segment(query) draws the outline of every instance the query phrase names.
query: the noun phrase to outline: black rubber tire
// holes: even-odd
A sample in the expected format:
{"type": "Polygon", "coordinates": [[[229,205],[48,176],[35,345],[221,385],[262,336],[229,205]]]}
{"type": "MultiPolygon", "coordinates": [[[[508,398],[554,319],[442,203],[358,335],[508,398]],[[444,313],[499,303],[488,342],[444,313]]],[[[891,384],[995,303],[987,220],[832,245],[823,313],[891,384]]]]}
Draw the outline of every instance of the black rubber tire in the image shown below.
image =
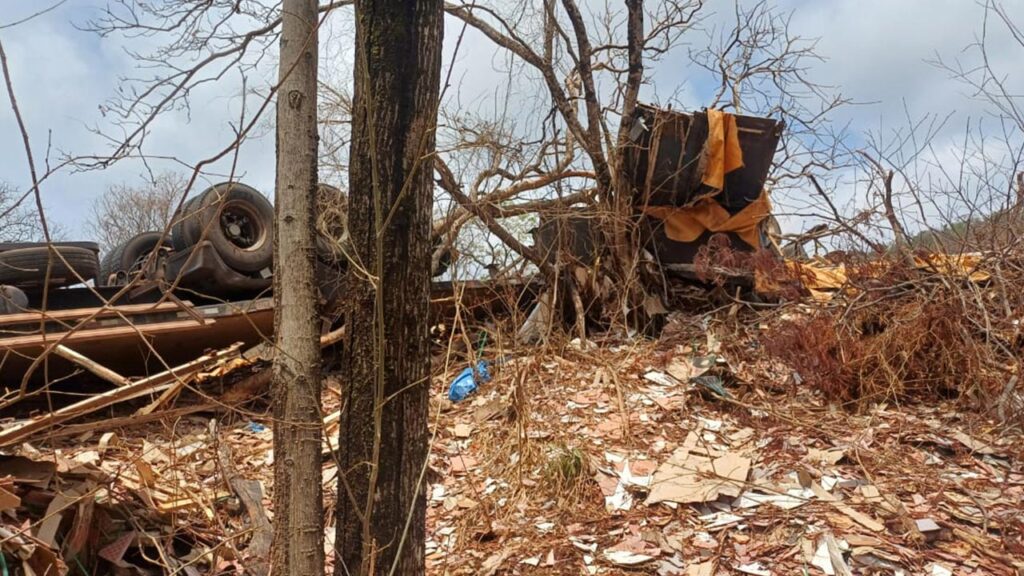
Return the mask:
{"type": "Polygon", "coordinates": [[[258,191],[242,183],[230,182],[214,185],[182,206],[183,217],[178,219],[172,231],[175,250],[186,250],[202,240],[208,240],[221,258],[231,269],[247,274],[257,272],[273,265],[273,239],[274,209],[272,204],[258,191]],[[245,239],[229,236],[226,218],[243,218],[245,239]]]}
{"type": "Polygon", "coordinates": [[[145,232],[137,235],[107,253],[101,261],[99,273],[97,277],[97,284],[101,286],[122,285],[118,282],[110,283],[109,280],[112,275],[119,275],[122,271],[128,276],[139,271],[134,269],[141,259],[147,258],[151,253],[160,246],[171,248],[170,240],[165,237],[161,243],[162,232],[153,232],[145,232]]]}
{"type": "Polygon", "coordinates": [[[28,309],[28,300],[27,296],[23,291],[16,287],[7,285],[0,285],[0,314],[13,314],[23,312],[28,309]]]}
{"type": "MultiPolygon", "coordinates": [[[[44,242],[0,242],[0,252],[4,252],[17,249],[45,247],[47,244],[44,242]]],[[[89,241],[58,241],[53,243],[58,246],[69,246],[88,249],[95,253],[99,252],[100,248],[98,243],[89,241]]]]}
{"type": "Polygon", "coordinates": [[[93,279],[97,274],[99,266],[97,254],[86,248],[56,245],[51,247],[39,247],[11,250],[0,253],[0,284],[9,284],[20,288],[44,286],[48,265],[50,266],[50,276],[49,285],[53,287],[79,283],[79,277],[85,281],[93,279]],[[54,254],[51,262],[50,248],[60,253],[63,260],[54,254]]]}
{"type": "Polygon", "coordinates": [[[176,212],[172,220],[171,237],[171,244],[175,251],[182,251],[192,247],[198,240],[192,237],[190,233],[195,226],[194,222],[196,219],[196,201],[203,195],[201,194],[185,201],[180,211],[176,212]]]}

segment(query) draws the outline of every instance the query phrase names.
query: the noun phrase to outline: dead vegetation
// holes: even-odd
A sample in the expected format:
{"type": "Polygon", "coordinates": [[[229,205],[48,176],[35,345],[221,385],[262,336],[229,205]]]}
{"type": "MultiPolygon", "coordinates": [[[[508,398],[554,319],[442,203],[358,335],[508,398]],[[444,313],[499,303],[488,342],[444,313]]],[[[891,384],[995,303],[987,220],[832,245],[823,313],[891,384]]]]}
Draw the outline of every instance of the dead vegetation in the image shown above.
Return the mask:
{"type": "MultiPolygon", "coordinates": [[[[1024,400],[1019,383],[1024,263],[1017,220],[1024,183],[1014,136],[1005,138],[1010,157],[964,155],[959,169],[988,179],[967,185],[935,184],[911,170],[918,161],[953,170],[924,154],[935,131],[916,121],[891,144],[872,138],[865,150],[845,151],[822,119],[845,100],[795,74],[814,54],[764,2],[736,12],[735,30],[714,31],[708,48],[691,55],[697,65],[721,76],[713,105],[788,119],[778,154],[751,191],[759,199],[801,192],[816,209],[806,230],[783,236],[766,216],[744,228],[703,226],[697,240],[668,242],[658,224],[648,231],[651,190],[627,178],[630,155],[642,147],[628,133],[659,130],[640,121],[638,96],[645,52],[658,59],[694,24],[701,2],[663,2],[649,14],[641,2],[628,1],[623,30],[592,30],[574,2],[564,1],[564,15],[554,4],[514,6],[515,20],[471,3],[446,7],[457,20],[482,32],[537,77],[552,107],[536,134],[523,134],[511,123],[448,110],[435,169],[439,193],[449,200],[431,233],[434,268],[448,248],[466,249],[453,266],[489,275],[488,282],[454,282],[433,298],[428,455],[416,490],[427,501],[425,561],[433,574],[646,574],[694,576],[800,574],[1023,574],[1024,400]],[[449,387],[467,367],[475,377],[480,362],[489,362],[493,377],[453,403],[449,387]],[[838,174],[856,163],[864,200],[836,205],[838,174]],[[693,254],[671,263],[657,241],[693,254]],[[605,73],[619,89],[605,95],[593,85],[605,73]],[[606,122],[604,109],[622,109],[617,125],[606,122]],[[757,55],[776,54],[763,69],[752,65],[757,55]],[[743,244],[742,231],[771,241],[743,244]],[[527,216],[539,215],[531,244],[527,216]],[[535,241],[554,228],[555,242],[535,241]]],[[[275,420],[268,392],[270,346],[230,347],[148,377],[127,377],[55,343],[53,355],[74,363],[74,377],[108,387],[71,399],[55,378],[30,395],[4,393],[0,428],[0,574],[267,574],[273,521],[275,420]]],[[[321,465],[326,567],[335,569],[340,482],[353,463],[338,459],[347,383],[329,377],[323,393],[321,465]]],[[[322,185],[318,199],[319,257],[342,263],[349,258],[346,194],[322,185]]],[[[702,134],[687,159],[674,158],[702,177],[715,152],[702,134]]],[[[654,116],[709,130],[708,110],[687,115],[660,109],[654,116]]],[[[724,185],[709,190],[698,177],[684,192],[722,199],[724,185]]],[[[1020,119],[1014,100],[991,93],[1009,123],[1020,119]]],[[[322,347],[338,344],[345,330],[325,321],[322,347]]],[[[187,96],[188,79],[173,81],[170,102],[187,96]]],[[[172,20],[182,15],[173,8],[138,7],[172,20]]],[[[349,168],[330,151],[336,173],[349,168]]],[[[334,93],[345,115],[346,94],[334,93]]],[[[276,11],[253,14],[272,22],[276,11]]]]}
{"type": "Polygon", "coordinates": [[[644,346],[607,340],[585,354],[568,347],[524,351],[529,361],[510,363],[471,401],[442,411],[432,463],[440,472],[430,490],[428,566],[435,573],[627,573],[693,574],[910,573],[1016,574],[1021,521],[1012,493],[997,486],[1022,475],[1017,463],[1019,432],[1000,426],[998,435],[988,435],[996,421],[987,415],[951,409],[958,401],[935,397],[911,402],[862,401],[858,412],[836,409],[836,398],[815,387],[793,385],[788,379],[794,369],[766,352],[760,340],[774,329],[758,327],[768,319],[764,312],[723,312],[703,317],[713,338],[684,315],[674,315],[666,329],[672,336],[644,346]],[[515,410],[515,386],[523,378],[537,383],[545,391],[532,396],[525,435],[508,421],[515,410]],[[706,374],[708,358],[733,376],[724,380],[727,397],[707,390],[695,376],[706,374]],[[575,450],[587,455],[591,467],[569,489],[560,480],[577,471],[575,450]]]}
{"type": "Polygon", "coordinates": [[[939,397],[960,400],[965,409],[996,410],[1000,416],[1020,418],[1009,410],[1007,388],[1013,388],[1019,368],[1020,340],[1019,318],[1020,294],[1012,288],[1021,282],[1019,260],[1007,253],[996,258],[973,258],[968,265],[956,264],[956,270],[942,270],[943,264],[908,267],[901,259],[847,262],[843,266],[851,281],[842,287],[843,296],[817,307],[801,310],[785,309],[767,321],[772,326],[761,339],[769,352],[794,370],[799,383],[805,382],[836,401],[867,404],[885,401],[931,401],[939,397]]]}

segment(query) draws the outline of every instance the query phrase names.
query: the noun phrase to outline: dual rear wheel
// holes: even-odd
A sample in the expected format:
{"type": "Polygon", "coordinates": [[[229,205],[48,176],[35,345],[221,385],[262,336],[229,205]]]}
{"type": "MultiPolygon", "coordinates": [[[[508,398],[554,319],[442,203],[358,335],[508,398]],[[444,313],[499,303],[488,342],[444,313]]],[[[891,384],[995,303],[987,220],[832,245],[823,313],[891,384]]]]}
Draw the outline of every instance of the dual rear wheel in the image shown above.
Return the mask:
{"type": "Polygon", "coordinates": [[[273,265],[273,232],[274,210],[272,204],[259,192],[245,183],[227,182],[212,186],[196,196],[186,201],[173,218],[170,237],[165,237],[159,232],[145,232],[112,249],[103,260],[100,277],[101,282],[110,285],[123,285],[141,272],[148,261],[151,265],[157,261],[151,254],[156,250],[176,251],[181,252],[190,250],[201,241],[208,241],[226,266],[244,275],[253,275],[273,265]]]}

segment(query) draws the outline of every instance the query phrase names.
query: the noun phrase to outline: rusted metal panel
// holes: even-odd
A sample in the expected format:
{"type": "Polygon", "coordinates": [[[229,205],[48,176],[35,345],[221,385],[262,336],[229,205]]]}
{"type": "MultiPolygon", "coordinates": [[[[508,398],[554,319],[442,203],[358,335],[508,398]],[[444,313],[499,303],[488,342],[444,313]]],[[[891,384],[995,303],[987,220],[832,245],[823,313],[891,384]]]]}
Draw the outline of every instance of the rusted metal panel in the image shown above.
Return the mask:
{"type": "MultiPolygon", "coordinates": [[[[735,115],[744,166],[726,174],[724,190],[714,191],[701,182],[704,169],[702,158],[708,134],[708,121],[706,112],[684,113],[640,104],[629,138],[630,142],[625,151],[627,173],[634,187],[633,198],[642,246],[669,270],[689,269],[702,246],[706,245],[712,234],[707,231],[692,242],[680,242],[666,237],[661,220],[638,213],[643,205],[666,206],[688,206],[696,200],[710,195],[731,214],[737,213],[761,195],[783,127],[783,123],[774,119],[735,115]]],[[[568,255],[586,266],[596,261],[601,241],[594,214],[586,210],[574,210],[555,214],[542,214],[534,236],[534,244],[548,262],[555,262],[557,252],[568,255]]],[[[738,251],[749,251],[753,248],[741,240],[735,233],[728,232],[724,235],[729,246],[738,251]]]]}
{"type": "Polygon", "coordinates": [[[533,240],[544,263],[552,265],[556,263],[559,254],[571,257],[579,264],[586,266],[593,264],[598,258],[601,241],[596,222],[597,215],[594,211],[585,209],[576,209],[552,214],[541,214],[538,227],[533,230],[533,240]]]}
{"type": "MultiPolygon", "coordinates": [[[[145,376],[186,361],[199,356],[208,350],[221,348],[237,342],[252,345],[271,335],[273,330],[273,299],[266,299],[199,306],[183,305],[189,309],[161,305],[146,309],[146,305],[112,306],[113,316],[105,311],[92,321],[83,322],[100,310],[89,308],[63,311],[58,319],[43,323],[44,329],[40,330],[41,321],[45,316],[37,311],[35,323],[25,321],[30,312],[0,317],[0,381],[5,385],[18,385],[31,363],[50,345],[61,340],[75,351],[126,376],[145,376]],[[77,326],[74,332],[69,332],[69,326],[77,326]]],[[[51,355],[44,376],[54,381],[72,374],[76,368],[64,359],[51,355]]],[[[40,382],[45,371],[40,367],[34,375],[33,382],[40,382]]]]}
{"type": "MultiPolygon", "coordinates": [[[[706,231],[693,242],[682,242],[671,239],[665,234],[663,222],[654,217],[642,216],[640,222],[640,239],[642,244],[655,258],[659,264],[663,266],[679,264],[693,264],[702,247],[707,245],[713,233],[706,231]]],[[[737,234],[730,232],[719,232],[718,235],[724,237],[724,245],[737,252],[750,252],[753,248],[744,242],[737,234]]],[[[768,247],[765,243],[761,247],[768,247]]]]}
{"type": "Polygon", "coordinates": [[[691,202],[697,187],[700,171],[700,151],[707,134],[707,122],[694,121],[694,116],[639,105],[630,134],[631,143],[626,150],[626,167],[636,191],[635,202],[639,204],[682,206],[691,202]]]}
{"type": "MultiPolygon", "coordinates": [[[[637,110],[626,154],[626,168],[635,189],[634,202],[638,204],[677,206],[685,206],[714,192],[701,182],[703,171],[703,155],[708,132],[708,121],[706,112],[685,113],[640,104],[637,110]]],[[[743,154],[744,166],[725,175],[725,188],[714,196],[717,202],[734,214],[759,196],[763,188],[776,150],[783,126],[783,122],[767,118],[735,115],[740,145],[743,154]]]]}
{"type": "MultiPolygon", "coordinates": [[[[188,303],[133,304],[106,308],[78,308],[44,313],[29,311],[11,315],[0,315],[0,384],[16,387],[34,359],[53,343],[62,341],[75,351],[125,376],[136,377],[145,376],[193,359],[208,351],[241,342],[246,348],[273,338],[273,298],[259,299],[199,305],[188,303]],[[76,326],[74,333],[69,336],[70,326],[76,326]]],[[[527,309],[540,289],[539,282],[470,282],[434,282],[431,291],[431,311],[434,322],[450,323],[458,306],[463,319],[507,314],[516,309],[527,309]]],[[[52,382],[75,372],[76,367],[63,358],[51,354],[45,374],[52,382]]],[[[56,291],[58,301],[64,296],[75,301],[85,301],[89,288],[56,291]]],[[[40,367],[32,381],[40,383],[45,371],[40,367]]]]}

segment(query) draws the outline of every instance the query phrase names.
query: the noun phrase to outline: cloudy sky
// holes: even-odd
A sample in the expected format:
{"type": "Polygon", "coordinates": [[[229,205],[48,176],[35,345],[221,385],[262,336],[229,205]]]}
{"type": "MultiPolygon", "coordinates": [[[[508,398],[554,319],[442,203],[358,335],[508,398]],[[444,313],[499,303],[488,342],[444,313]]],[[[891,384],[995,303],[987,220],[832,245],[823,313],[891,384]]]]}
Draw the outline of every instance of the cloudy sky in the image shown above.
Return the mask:
{"type": "MultiPolygon", "coordinates": [[[[956,112],[955,122],[983,112],[964,89],[927,62],[938,54],[953,59],[974,39],[982,24],[983,8],[971,0],[778,0],[778,9],[792,12],[791,31],[802,36],[819,39],[818,51],[825,59],[808,72],[815,81],[834,86],[860,104],[846,109],[836,120],[856,132],[885,130],[905,123],[905,108],[916,114],[956,112]]],[[[98,13],[107,0],[69,0],[56,9],[17,27],[2,27],[48,5],[41,0],[1,0],[0,32],[37,163],[56,162],[65,154],[81,155],[109,153],[109,141],[97,132],[117,133],[109,115],[104,115],[103,104],[116,94],[119,77],[140,74],[126,50],[137,46],[79,29],[98,13]]],[[[192,164],[230,144],[240,111],[240,81],[234,76],[217,87],[198,92],[191,111],[165,115],[150,130],[146,152],[154,157],[175,157],[192,164]]],[[[41,186],[48,216],[74,235],[83,235],[92,201],[114,183],[143,181],[147,168],[137,161],[126,161],[97,172],[59,171],[41,186]]],[[[504,78],[495,68],[502,62],[486,39],[469,32],[459,54],[453,78],[459,85],[450,96],[483,108],[501,106],[490,84],[504,78]]],[[[5,96],[0,102],[0,180],[25,190],[30,184],[19,134],[5,96]]],[[[644,90],[651,99],[677,94],[692,107],[699,107],[704,87],[695,81],[685,59],[661,63],[651,73],[653,83],[644,90]]],[[[240,150],[237,170],[247,182],[269,193],[274,183],[273,136],[264,128],[240,150]]],[[[733,1],[708,0],[708,27],[732,16],[733,1]]],[[[351,39],[343,25],[326,37],[334,54],[344,54],[351,39]]],[[[996,52],[996,64],[1012,72],[1016,54],[996,52]]],[[[249,78],[250,89],[275,77],[270,69],[249,78]]],[[[181,169],[171,161],[153,160],[154,170],[181,169]]],[[[461,26],[449,20],[446,41],[453,42],[461,26]]],[[[1022,0],[1008,0],[1010,6],[1024,17],[1022,0]]],[[[228,161],[213,166],[212,171],[229,172],[228,161]]],[[[692,45],[706,38],[696,32],[687,41],[692,45]]]]}

